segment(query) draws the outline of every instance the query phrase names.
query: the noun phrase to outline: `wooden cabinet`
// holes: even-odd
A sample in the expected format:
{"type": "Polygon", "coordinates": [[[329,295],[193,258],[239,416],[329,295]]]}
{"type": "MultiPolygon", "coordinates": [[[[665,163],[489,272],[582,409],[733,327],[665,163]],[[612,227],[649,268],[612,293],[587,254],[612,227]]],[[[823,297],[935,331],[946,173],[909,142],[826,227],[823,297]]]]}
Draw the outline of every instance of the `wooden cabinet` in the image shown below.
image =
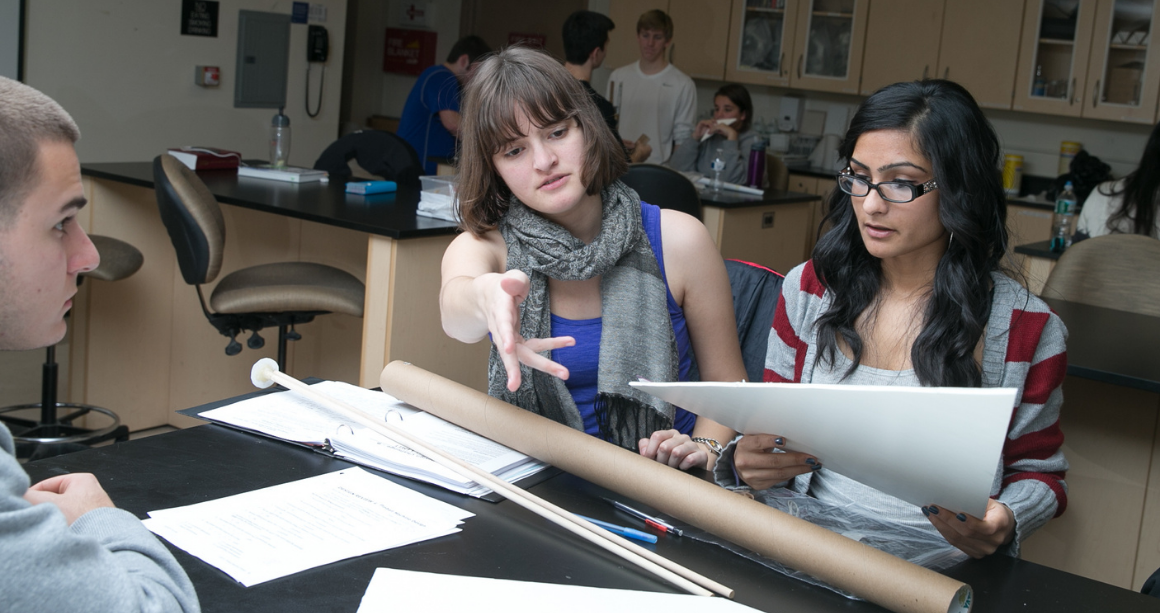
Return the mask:
{"type": "Polygon", "coordinates": [[[938,68],[932,75],[952,80],[964,86],[972,95],[981,107],[1011,109],[1020,45],[1020,33],[1023,22],[1024,0],[946,0],[939,53],[938,68]]]}
{"type": "Polygon", "coordinates": [[[937,0],[898,0],[890,2],[875,2],[869,8],[860,93],[867,96],[887,85],[898,82],[916,80],[934,76],[938,67],[940,37],[943,26],[944,4],[937,0]],[[907,44],[899,44],[899,40],[905,40],[907,44]]]}
{"type": "Polygon", "coordinates": [[[1080,116],[1083,108],[1083,98],[1087,85],[1087,65],[1092,43],[1093,23],[1096,10],[1096,0],[1030,0],[1026,3],[1020,54],[1013,105],[1013,109],[1068,116],[1080,116]]]}
{"type": "Polygon", "coordinates": [[[725,71],[727,81],[761,85],[788,87],[791,81],[792,53],[800,0],[776,0],[772,2],[757,0],[734,0],[732,4],[731,22],[725,71]]]}
{"type": "Polygon", "coordinates": [[[1014,109],[1068,116],[1106,119],[1150,124],[1155,120],[1160,89],[1160,61],[1150,35],[1160,2],[1152,0],[1030,0],[1026,5],[1019,68],[1016,83],[1014,109]]]}
{"type": "Polygon", "coordinates": [[[671,62],[689,77],[719,80],[724,80],[731,14],[730,5],[719,0],[670,0],[668,12],[674,23],[674,40],[671,51],[671,62]]]}
{"type": "Polygon", "coordinates": [[[704,206],[704,224],[725,259],[738,259],[760,264],[784,274],[807,259],[810,249],[810,228],[813,217],[814,202],[770,204],[741,208],[722,208],[711,206],[704,206]]]}
{"type": "Polygon", "coordinates": [[[1097,6],[1094,24],[1092,48],[1089,59],[1087,80],[1089,93],[1084,97],[1083,117],[1151,124],[1154,120],[1160,88],[1160,55],[1150,36],[1160,5],[1160,0],[1102,0],[1097,6]]]}
{"type": "Polygon", "coordinates": [[[762,85],[770,85],[840,93],[857,94],[861,72],[869,0],[734,0],[725,80],[762,85]]]}

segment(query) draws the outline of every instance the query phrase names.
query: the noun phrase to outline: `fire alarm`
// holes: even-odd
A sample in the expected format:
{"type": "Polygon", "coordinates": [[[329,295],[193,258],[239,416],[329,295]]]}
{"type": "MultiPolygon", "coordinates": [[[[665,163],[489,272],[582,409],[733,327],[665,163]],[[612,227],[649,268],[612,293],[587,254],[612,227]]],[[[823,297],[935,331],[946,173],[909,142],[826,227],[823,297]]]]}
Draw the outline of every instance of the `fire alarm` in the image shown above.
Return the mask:
{"type": "Polygon", "coordinates": [[[217,66],[199,66],[195,66],[195,84],[204,87],[216,87],[220,85],[220,68],[217,66]]]}

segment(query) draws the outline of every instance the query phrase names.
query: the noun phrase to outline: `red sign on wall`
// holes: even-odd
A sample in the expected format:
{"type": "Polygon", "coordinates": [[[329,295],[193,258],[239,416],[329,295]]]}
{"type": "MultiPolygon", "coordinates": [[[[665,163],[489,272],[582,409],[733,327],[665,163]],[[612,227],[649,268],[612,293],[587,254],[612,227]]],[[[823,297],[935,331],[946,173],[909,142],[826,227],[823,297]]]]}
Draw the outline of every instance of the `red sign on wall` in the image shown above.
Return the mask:
{"type": "Polygon", "coordinates": [[[388,72],[417,76],[425,69],[435,64],[435,58],[437,39],[437,33],[432,31],[415,30],[396,28],[387,28],[384,56],[383,71],[388,72]]]}

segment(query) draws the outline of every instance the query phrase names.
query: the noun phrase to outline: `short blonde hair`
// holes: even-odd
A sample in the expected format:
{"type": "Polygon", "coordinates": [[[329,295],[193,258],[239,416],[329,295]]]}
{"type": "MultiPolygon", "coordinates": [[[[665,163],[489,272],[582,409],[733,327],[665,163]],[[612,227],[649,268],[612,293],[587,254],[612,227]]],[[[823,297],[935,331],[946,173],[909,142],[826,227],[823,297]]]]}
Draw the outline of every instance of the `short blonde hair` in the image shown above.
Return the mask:
{"type": "Polygon", "coordinates": [[[80,131],[71,117],[58,103],[39,91],[22,83],[0,76],[0,229],[4,229],[15,216],[24,198],[36,183],[39,176],[38,160],[41,142],[60,142],[75,143],[80,137],[80,131]]]}
{"type": "Polygon", "coordinates": [[[662,31],[666,41],[671,40],[673,36],[674,28],[671,17],[663,11],[659,9],[652,9],[642,14],[638,20],[637,25],[637,35],[646,30],[662,31]]]}
{"type": "Polygon", "coordinates": [[[460,174],[458,197],[463,229],[479,236],[492,229],[507,211],[511,192],[495,168],[493,156],[511,141],[524,136],[519,130],[519,119],[525,112],[531,124],[540,128],[574,119],[585,139],[586,149],[581,174],[588,195],[596,195],[628,170],[623,148],[605,122],[585,89],[559,62],[541,51],[516,46],[484,59],[468,81],[462,108],[460,174]]]}

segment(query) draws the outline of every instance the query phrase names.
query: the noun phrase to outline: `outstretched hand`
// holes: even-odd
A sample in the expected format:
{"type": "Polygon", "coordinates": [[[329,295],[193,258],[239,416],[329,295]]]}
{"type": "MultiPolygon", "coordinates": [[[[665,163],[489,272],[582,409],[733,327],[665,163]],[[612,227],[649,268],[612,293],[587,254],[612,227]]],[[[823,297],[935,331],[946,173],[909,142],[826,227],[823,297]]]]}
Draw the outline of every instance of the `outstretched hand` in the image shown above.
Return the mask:
{"type": "Polygon", "coordinates": [[[113,503],[101,486],[94,475],[87,473],[75,473],[53,477],[32,485],[24,494],[24,499],[34,505],[48,503],[55,504],[62,512],[70,525],[81,516],[94,509],[104,507],[114,507],[113,503]]]}
{"type": "Polygon", "coordinates": [[[734,467],[743,481],[753,489],[762,490],[787,481],[799,475],[820,469],[822,465],[815,457],[808,454],[785,450],[786,440],[781,436],[765,434],[745,435],[738,441],[734,454],[734,467]]]}
{"type": "Polygon", "coordinates": [[[999,547],[1008,543],[1014,538],[1015,522],[1012,511],[1005,505],[992,499],[988,503],[984,517],[980,519],[964,513],[957,513],[936,505],[921,508],[929,520],[949,543],[974,558],[982,558],[995,552],[999,547]]]}
{"type": "Polygon", "coordinates": [[[485,313],[489,331],[508,375],[507,387],[509,391],[518,390],[521,381],[520,368],[521,363],[566,380],[570,374],[565,367],[539,353],[574,345],[573,337],[562,337],[525,339],[520,333],[519,305],[525,300],[530,289],[530,278],[520,270],[511,270],[499,276],[498,282],[490,292],[485,292],[485,313]]]}

